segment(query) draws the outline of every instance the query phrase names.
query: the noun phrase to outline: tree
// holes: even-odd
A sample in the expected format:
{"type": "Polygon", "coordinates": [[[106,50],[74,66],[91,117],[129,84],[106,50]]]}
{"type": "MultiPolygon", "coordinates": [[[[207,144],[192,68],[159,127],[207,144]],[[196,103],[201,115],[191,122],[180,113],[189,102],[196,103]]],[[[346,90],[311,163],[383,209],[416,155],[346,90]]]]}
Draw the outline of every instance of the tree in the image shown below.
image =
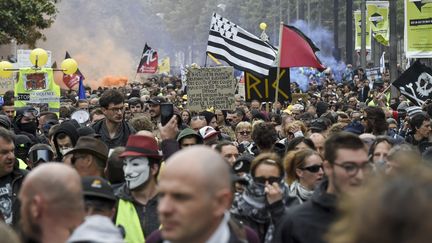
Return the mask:
{"type": "Polygon", "coordinates": [[[54,21],[57,13],[56,4],[59,0],[40,0],[36,1],[32,0],[0,0],[0,44],[8,44],[12,39],[16,40],[18,44],[27,44],[33,48],[37,40],[41,39],[45,40],[45,36],[40,31],[50,27],[54,21]]]}

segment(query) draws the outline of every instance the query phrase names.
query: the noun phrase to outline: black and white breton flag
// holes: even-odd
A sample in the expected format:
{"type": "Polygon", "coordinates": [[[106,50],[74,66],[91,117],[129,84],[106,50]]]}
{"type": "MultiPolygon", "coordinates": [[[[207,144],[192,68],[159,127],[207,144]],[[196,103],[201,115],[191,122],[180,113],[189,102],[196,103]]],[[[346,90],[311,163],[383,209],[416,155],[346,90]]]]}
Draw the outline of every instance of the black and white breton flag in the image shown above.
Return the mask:
{"type": "Polygon", "coordinates": [[[228,20],[213,12],[210,28],[207,50],[207,52],[211,54],[218,59],[223,60],[237,69],[254,73],[263,76],[267,76],[271,67],[274,66],[274,62],[276,57],[276,52],[269,44],[228,20]]]}
{"type": "Polygon", "coordinates": [[[405,95],[406,97],[414,103],[420,106],[425,103],[426,99],[432,99],[432,69],[423,64],[417,61],[409,67],[400,77],[392,83],[396,87],[400,90],[401,94],[405,95]]]}

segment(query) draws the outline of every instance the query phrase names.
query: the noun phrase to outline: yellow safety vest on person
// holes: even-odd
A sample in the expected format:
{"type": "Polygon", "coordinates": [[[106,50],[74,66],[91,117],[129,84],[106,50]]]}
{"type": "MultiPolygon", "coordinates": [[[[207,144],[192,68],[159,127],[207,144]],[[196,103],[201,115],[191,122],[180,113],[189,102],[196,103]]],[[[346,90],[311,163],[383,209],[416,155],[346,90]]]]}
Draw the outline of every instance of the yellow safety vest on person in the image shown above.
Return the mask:
{"type": "Polygon", "coordinates": [[[18,81],[15,85],[14,89],[14,93],[15,97],[14,102],[15,109],[28,106],[28,103],[37,104],[48,104],[48,111],[54,112],[59,116],[60,102],[60,86],[55,83],[52,68],[43,68],[39,70],[35,70],[31,68],[21,68],[19,72],[19,76],[18,81]]]}
{"type": "Polygon", "coordinates": [[[144,243],[145,241],[144,233],[142,230],[140,220],[133,203],[119,198],[117,211],[116,224],[117,226],[120,225],[124,228],[125,232],[125,243],[144,243]]]}
{"type": "Polygon", "coordinates": [[[19,165],[19,169],[26,170],[28,166],[24,161],[18,158],[17,158],[19,165]]]}

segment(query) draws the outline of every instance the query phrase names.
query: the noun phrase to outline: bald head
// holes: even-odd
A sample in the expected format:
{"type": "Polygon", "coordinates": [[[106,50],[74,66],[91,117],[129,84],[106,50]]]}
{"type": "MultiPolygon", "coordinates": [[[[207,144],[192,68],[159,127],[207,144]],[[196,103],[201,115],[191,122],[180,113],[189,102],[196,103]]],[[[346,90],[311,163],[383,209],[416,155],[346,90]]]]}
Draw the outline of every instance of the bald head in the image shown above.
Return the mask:
{"type": "Polygon", "coordinates": [[[169,158],[162,172],[162,176],[168,177],[173,174],[182,174],[186,175],[189,174],[203,182],[210,190],[215,191],[221,189],[230,188],[231,186],[230,168],[221,155],[214,150],[206,146],[196,145],[179,151],[169,158]]]}
{"type": "MultiPolygon", "coordinates": [[[[84,209],[80,175],[72,168],[64,164],[56,163],[47,163],[37,167],[28,174],[23,183],[21,191],[21,197],[34,198],[36,195],[42,198],[46,204],[47,203],[52,210],[52,212],[59,212],[66,213],[64,212],[79,213],[84,209]]],[[[61,213],[58,217],[62,217],[61,213]]]]}

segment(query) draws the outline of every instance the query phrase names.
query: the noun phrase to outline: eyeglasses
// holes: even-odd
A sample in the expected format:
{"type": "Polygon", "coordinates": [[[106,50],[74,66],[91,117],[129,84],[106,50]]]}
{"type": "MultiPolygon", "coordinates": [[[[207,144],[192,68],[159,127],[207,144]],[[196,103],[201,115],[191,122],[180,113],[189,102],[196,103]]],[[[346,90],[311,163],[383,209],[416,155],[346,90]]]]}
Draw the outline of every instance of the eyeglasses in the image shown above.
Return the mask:
{"type": "Polygon", "coordinates": [[[241,132],[237,132],[240,134],[246,136],[251,134],[251,131],[239,131],[241,132]]]}
{"type": "Polygon", "coordinates": [[[368,162],[365,162],[360,165],[358,163],[350,162],[343,162],[339,164],[338,163],[334,163],[334,165],[338,166],[344,169],[346,173],[350,176],[354,176],[358,173],[359,169],[360,169],[365,172],[371,172],[373,168],[373,166],[371,162],[367,161],[368,162]]]}
{"type": "Polygon", "coordinates": [[[125,108],[124,106],[120,107],[111,107],[106,109],[114,112],[122,112],[126,109],[125,108]]]}
{"type": "Polygon", "coordinates": [[[281,181],[281,178],[279,177],[275,177],[272,176],[268,177],[254,177],[253,179],[255,183],[260,184],[266,184],[267,181],[270,184],[277,183],[281,181]]]}
{"type": "Polygon", "coordinates": [[[322,169],[322,165],[314,165],[310,166],[301,168],[301,170],[306,170],[312,173],[316,173],[320,171],[322,169]]]}
{"type": "Polygon", "coordinates": [[[191,118],[192,121],[199,120],[205,120],[205,117],[203,116],[195,116],[191,118]]]}

